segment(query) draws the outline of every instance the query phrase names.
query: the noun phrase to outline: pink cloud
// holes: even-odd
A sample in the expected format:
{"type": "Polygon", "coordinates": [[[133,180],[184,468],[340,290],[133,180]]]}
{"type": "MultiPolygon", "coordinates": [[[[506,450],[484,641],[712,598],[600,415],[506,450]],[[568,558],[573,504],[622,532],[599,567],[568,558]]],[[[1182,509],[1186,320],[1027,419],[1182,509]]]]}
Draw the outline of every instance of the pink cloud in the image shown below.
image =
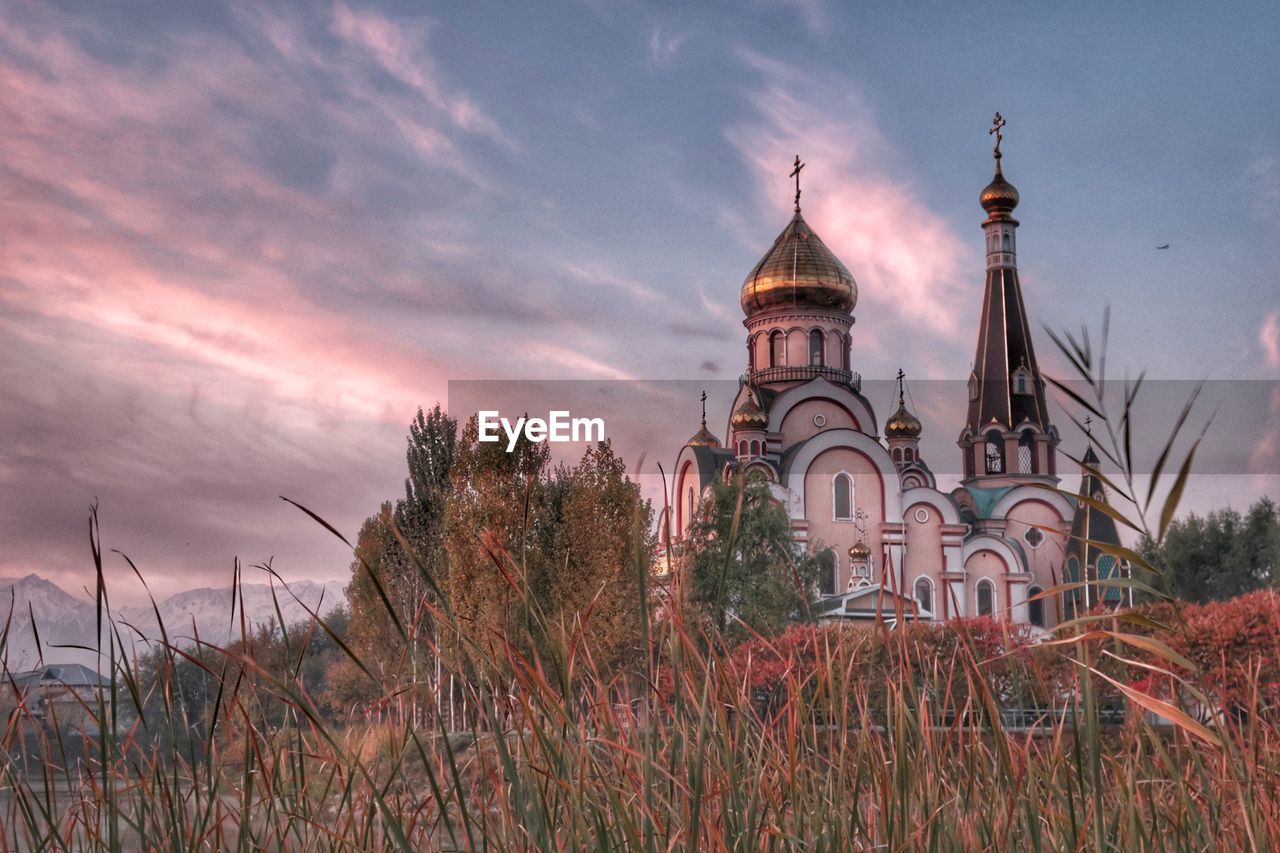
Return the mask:
{"type": "Polygon", "coordinates": [[[1259,330],[1259,342],[1265,354],[1267,363],[1271,368],[1280,369],[1280,309],[1269,312],[1259,330]]]}
{"type": "Polygon", "coordinates": [[[498,123],[465,94],[451,91],[440,81],[440,74],[422,48],[430,31],[430,23],[425,21],[415,26],[405,26],[377,13],[353,11],[346,3],[339,2],[334,5],[333,31],[340,38],[367,51],[386,72],[418,92],[429,104],[446,115],[455,126],[467,132],[485,136],[512,148],[519,147],[502,130],[498,123]]]}
{"type": "Polygon", "coordinates": [[[1270,395],[1268,416],[1262,425],[1262,436],[1254,443],[1250,456],[1250,468],[1253,473],[1251,484],[1256,493],[1275,496],[1280,485],[1280,442],[1280,387],[1273,387],[1270,395]]]}
{"type": "Polygon", "coordinates": [[[976,249],[959,237],[919,196],[905,176],[892,174],[892,144],[877,127],[876,118],[850,81],[804,73],[789,65],[745,51],[743,58],[762,80],[746,94],[755,116],[728,129],[726,136],[754,172],[763,209],[779,229],[790,215],[789,166],[797,152],[805,162],[802,203],[806,219],[851,271],[860,288],[854,339],[855,358],[887,370],[903,356],[899,349],[903,333],[927,336],[930,344],[912,355],[915,369],[943,375],[960,375],[967,365],[980,297],[982,270],[976,249]]]}

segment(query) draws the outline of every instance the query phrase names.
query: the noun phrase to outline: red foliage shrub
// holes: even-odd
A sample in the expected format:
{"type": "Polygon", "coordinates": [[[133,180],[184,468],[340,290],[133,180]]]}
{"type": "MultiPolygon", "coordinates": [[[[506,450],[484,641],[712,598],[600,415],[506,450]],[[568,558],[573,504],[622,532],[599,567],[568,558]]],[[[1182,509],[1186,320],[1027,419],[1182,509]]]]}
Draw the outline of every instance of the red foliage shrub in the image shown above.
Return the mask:
{"type": "MultiPolygon", "coordinates": [[[[1280,709],[1280,592],[1261,590],[1226,601],[1201,604],[1162,604],[1144,608],[1144,614],[1168,627],[1151,632],[1196,666],[1197,672],[1187,672],[1176,667],[1171,669],[1195,684],[1225,710],[1255,709],[1263,711],[1280,709]]],[[[1140,671],[1132,685],[1146,692],[1167,697],[1170,692],[1169,678],[1140,671]]],[[[1166,662],[1147,656],[1152,663],[1170,668],[1166,662]]]]}
{"type": "Polygon", "coordinates": [[[871,625],[818,627],[813,625],[795,625],[776,638],[752,640],[737,647],[725,663],[739,683],[771,696],[815,689],[815,675],[835,689],[852,694],[853,688],[874,705],[883,705],[891,685],[910,686],[936,707],[959,709],[980,699],[972,694],[979,682],[985,683],[998,703],[1011,707],[1053,705],[1070,673],[1061,654],[1037,647],[1029,627],[982,617],[945,623],[912,623],[899,630],[885,630],[871,625]]]}

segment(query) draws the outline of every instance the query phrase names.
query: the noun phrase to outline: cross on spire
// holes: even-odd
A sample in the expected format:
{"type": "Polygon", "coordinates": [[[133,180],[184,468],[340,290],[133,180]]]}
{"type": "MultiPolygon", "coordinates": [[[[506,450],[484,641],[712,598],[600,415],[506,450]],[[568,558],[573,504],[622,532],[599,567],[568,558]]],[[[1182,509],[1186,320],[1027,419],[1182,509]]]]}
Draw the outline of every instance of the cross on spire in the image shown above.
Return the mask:
{"type": "Polygon", "coordinates": [[[705,430],[706,426],[706,402],[707,396],[705,390],[702,390],[701,395],[702,414],[701,419],[701,425],[705,430]]]}
{"type": "Polygon", "coordinates": [[[798,153],[795,158],[793,171],[790,173],[790,177],[794,177],[796,186],[795,197],[795,212],[799,213],[801,209],[800,204],[801,189],[800,188],[800,172],[806,166],[801,160],[798,153]]]}
{"type": "Polygon", "coordinates": [[[1084,420],[1085,431],[1088,440],[1091,444],[1092,436],[1092,426],[1093,420],[1092,416],[1087,415],[1084,420]]]}
{"type": "Polygon", "coordinates": [[[904,398],[905,394],[904,387],[904,380],[905,374],[903,369],[899,368],[897,374],[897,378],[899,394],[899,400],[900,406],[904,405],[904,398]]]}
{"type": "Polygon", "coordinates": [[[1001,130],[1007,123],[1000,113],[996,112],[994,116],[992,129],[990,127],[989,134],[995,134],[995,138],[994,157],[998,162],[1001,158],[1000,146],[1002,141],[1002,135],[1001,130]]]}

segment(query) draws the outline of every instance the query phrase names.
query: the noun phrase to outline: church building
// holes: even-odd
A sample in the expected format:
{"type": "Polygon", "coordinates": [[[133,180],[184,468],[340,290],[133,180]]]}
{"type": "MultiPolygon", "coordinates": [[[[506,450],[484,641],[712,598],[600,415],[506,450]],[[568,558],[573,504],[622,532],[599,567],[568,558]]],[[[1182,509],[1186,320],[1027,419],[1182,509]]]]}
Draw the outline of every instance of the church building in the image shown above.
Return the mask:
{"type": "MultiPolygon", "coordinates": [[[[897,409],[880,422],[854,370],[853,331],[858,293],[855,279],[801,215],[798,157],[795,214],[742,284],[739,301],[745,316],[747,364],[721,440],[704,425],[679,453],[673,472],[670,525],[674,542],[684,537],[701,510],[704,492],[716,478],[761,477],[789,515],[796,541],[809,550],[830,547],[836,555],[835,573],[820,583],[820,607],[826,619],[909,618],[927,620],[984,614],[1047,628],[1090,603],[1086,590],[1060,599],[1066,610],[1038,594],[1068,580],[1082,580],[1079,567],[1091,561],[1090,580],[1102,573],[1097,549],[1081,548],[1079,538],[1094,514],[1056,489],[1059,433],[1052,423],[1018,276],[1016,246],[1018,191],[1001,173],[1000,131],[1004,121],[996,114],[995,176],[980,194],[986,250],[985,284],[965,421],[955,426],[963,480],[953,492],[941,492],[920,447],[922,423],[909,409],[900,371],[897,409]]],[[[1085,476],[1085,494],[1097,487],[1097,479],[1085,476]]]]}

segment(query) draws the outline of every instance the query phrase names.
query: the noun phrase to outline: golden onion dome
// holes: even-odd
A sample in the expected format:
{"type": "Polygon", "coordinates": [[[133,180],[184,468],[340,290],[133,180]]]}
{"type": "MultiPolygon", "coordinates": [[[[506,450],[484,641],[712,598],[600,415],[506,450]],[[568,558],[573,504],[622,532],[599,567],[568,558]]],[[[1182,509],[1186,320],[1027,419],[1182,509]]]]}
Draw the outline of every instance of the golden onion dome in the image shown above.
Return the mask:
{"type": "Polygon", "coordinates": [[[870,547],[860,540],[850,547],[848,554],[852,560],[865,560],[870,556],[871,552],[870,547]]]}
{"type": "Polygon", "coordinates": [[[899,409],[887,420],[885,427],[885,436],[891,438],[899,437],[912,438],[918,438],[922,432],[922,425],[919,419],[907,410],[904,403],[900,401],[899,409]]]}
{"type": "Polygon", "coordinates": [[[776,307],[808,307],[851,312],[857,300],[857,286],[849,271],[807,224],[798,211],[779,235],[773,245],[745,279],[740,294],[740,304],[748,316],[776,307]]]}
{"type": "Polygon", "coordinates": [[[731,418],[731,425],[738,429],[754,429],[763,430],[768,426],[768,415],[749,395],[746,400],[735,410],[731,418]]]}
{"type": "Polygon", "coordinates": [[[698,432],[691,438],[687,442],[687,446],[719,447],[720,443],[716,436],[707,429],[704,423],[698,432]]]}
{"type": "Polygon", "coordinates": [[[996,172],[992,181],[985,187],[980,196],[980,205],[990,214],[1010,214],[1020,201],[1020,197],[1016,188],[1004,178],[997,160],[996,172]]]}

